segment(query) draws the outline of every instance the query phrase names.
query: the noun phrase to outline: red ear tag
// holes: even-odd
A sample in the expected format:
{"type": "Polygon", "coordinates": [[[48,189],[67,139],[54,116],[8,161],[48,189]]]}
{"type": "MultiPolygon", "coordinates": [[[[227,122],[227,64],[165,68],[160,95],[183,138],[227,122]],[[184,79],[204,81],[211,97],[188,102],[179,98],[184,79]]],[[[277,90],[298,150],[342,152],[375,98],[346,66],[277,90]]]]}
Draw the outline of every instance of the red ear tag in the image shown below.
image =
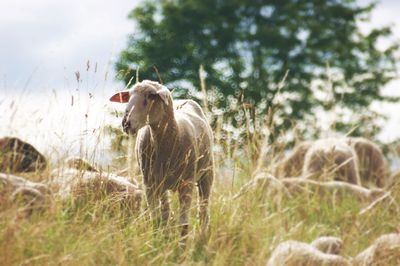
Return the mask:
{"type": "Polygon", "coordinates": [[[130,96],[129,91],[122,91],[120,92],[119,92],[113,95],[110,99],[110,101],[114,102],[125,103],[129,102],[129,100],[130,96]]]}

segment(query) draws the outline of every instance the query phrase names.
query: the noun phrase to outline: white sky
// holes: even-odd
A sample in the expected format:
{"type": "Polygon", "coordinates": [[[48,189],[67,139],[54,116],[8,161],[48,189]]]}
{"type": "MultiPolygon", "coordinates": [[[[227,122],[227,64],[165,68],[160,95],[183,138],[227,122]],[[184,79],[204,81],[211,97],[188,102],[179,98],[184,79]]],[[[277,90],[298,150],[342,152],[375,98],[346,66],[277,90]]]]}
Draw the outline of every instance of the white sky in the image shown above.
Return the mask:
{"type": "MultiPolygon", "coordinates": [[[[20,137],[49,152],[49,143],[66,146],[74,152],[82,151],[81,136],[89,137],[81,131],[98,129],[100,123],[109,122],[104,115],[108,107],[119,108],[118,106],[108,104],[107,99],[111,92],[124,86],[114,80],[115,73],[113,67],[117,55],[126,44],[128,34],[132,33],[134,29],[133,22],[127,19],[127,15],[140,1],[132,0],[0,0],[0,136],[12,134],[20,137]],[[75,71],[80,71],[82,81],[78,84],[75,78],[75,71]],[[86,61],[90,61],[90,69],[86,71],[86,61]],[[97,71],[93,68],[97,62],[97,71]],[[74,105],[70,103],[74,96],[74,105]],[[87,97],[90,92],[94,97],[87,97]],[[90,112],[89,119],[85,117],[90,112]]],[[[372,27],[394,24],[395,39],[400,39],[400,0],[382,0],[372,15],[372,22],[363,25],[363,29],[367,31],[372,27]]],[[[391,113],[392,117],[380,138],[386,142],[400,135],[400,105],[376,105],[373,107],[391,113]]],[[[394,81],[385,89],[388,94],[400,94],[400,81],[394,81]]],[[[120,123],[119,119],[110,121],[116,125],[120,123]]],[[[360,0],[360,4],[370,1],[360,0]]]]}
{"type": "Polygon", "coordinates": [[[23,88],[28,81],[28,89],[62,88],[71,85],[68,83],[74,81],[74,71],[86,71],[86,63],[89,59],[93,66],[97,61],[99,72],[104,72],[106,68],[110,71],[110,80],[114,76],[112,63],[118,53],[126,44],[127,36],[133,29],[133,23],[127,19],[128,12],[136,5],[138,1],[126,0],[119,0],[115,1],[101,0],[0,0],[0,7],[0,75],[1,89],[10,89],[23,88]]]}

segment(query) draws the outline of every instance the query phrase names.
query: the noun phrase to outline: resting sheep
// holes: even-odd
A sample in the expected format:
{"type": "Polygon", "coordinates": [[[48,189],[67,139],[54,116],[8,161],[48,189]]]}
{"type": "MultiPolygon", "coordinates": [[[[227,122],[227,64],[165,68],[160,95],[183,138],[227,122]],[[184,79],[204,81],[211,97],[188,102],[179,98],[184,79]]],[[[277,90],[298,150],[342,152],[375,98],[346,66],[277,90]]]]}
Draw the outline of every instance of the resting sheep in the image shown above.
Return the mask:
{"type": "Polygon", "coordinates": [[[19,139],[14,137],[5,137],[0,139],[0,172],[18,173],[19,172],[31,172],[45,169],[47,165],[47,162],[44,156],[31,145],[30,144],[19,139]]]}
{"type": "MultiPolygon", "coordinates": [[[[359,137],[346,137],[348,138],[338,139],[348,144],[354,151],[357,156],[358,162],[358,170],[361,184],[365,187],[377,187],[381,188],[385,186],[389,183],[388,178],[390,172],[382,152],[379,146],[373,142],[365,138],[359,137]]],[[[274,175],[279,178],[299,176],[301,175],[304,165],[305,155],[312,145],[313,141],[304,141],[294,147],[290,154],[275,167],[274,175]]],[[[322,139],[318,141],[327,141],[327,139],[322,139]]]]}
{"type": "Polygon", "coordinates": [[[200,222],[204,230],[207,226],[209,217],[208,207],[211,188],[214,174],[212,148],[213,138],[212,131],[200,106],[192,100],[173,101],[170,91],[164,86],[156,82],[145,80],[134,85],[132,89],[118,93],[111,97],[110,101],[128,103],[122,123],[124,131],[129,134],[137,133],[136,146],[136,154],[146,189],[146,197],[153,216],[157,222],[159,218],[158,208],[161,201],[161,223],[166,224],[169,217],[169,209],[168,190],[177,191],[179,195],[181,235],[186,236],[188,232],[188,214],[191,206],[192,192],[195,182],[197,182],[200,204],[200,222]]]}
{"type": "Polygon", "coordinates": [[[303,168],[305,155],[310,147],[312,146],[312,141],[304,141],[295,146],[288,156],[275,167],[274,172],[274,176],[279,178],[294,177],[300,176],[303,168]]]}
{"type": "Polygon", "coordinates": [[[328,265],[333,266],[350,266],[351,264],[349,260],[344,257],[339,255],[326,253],[320,250],[316,247],[312,245],[305,243],[297,241],[292,240],[288,240],[278,245],[272,253],[267,263],[267,266],[274,266],[278,265],[293,266],[303,265],[312,266],[328,265]]]}
{"type": "Polygon", "coordinates": [[[378,145],[367,139],[363,138],[353,138],[351,137],[346,139],[347,143],[354,148],[358,158],[358,163],[359,173],[361,180],[361,184],[366,187],[376,187],[383,188],[387,184],[387,180],[389,176],[389,171],[387,166],[382,152],[378,145]]]}
{"type": "Polygon", "coordinates": [[[22,212],[28,215],[35,209],[40,209],[43,205],[45,203],[46,197],[50,192],[47,186],[41,183],[33,182],[21,177],[15,176],[10,174],[6,174],[0,173],[0,205],[1,207],[16,203],[22,203],[22,212]]]}
{"type": "Polygon", "coordinates": [[[395,233],[383,235],[378,238],[366,249],[360,253],[355,257],[353,261],[353,265],[357,266],[376,265],[374,266],[396,265],[400,265],[400,234],[395,233]]]}
{"type": "Polygon", "coordinates": [[[335,180],[348,182],[352,184],[361,185],[358,168],[358,161],[357,156],[353,149],[345,142],[339,139],[331,139],[323,139],[314,142],[305,155],[304,164],[302,174],[303,177],[307,178],[323,180],[335,180]]]}
{"type": "MultiPolygon", "coordinates": [[[[127,180],[126,178],[109,173],[89,171],[72,168],[58,168],[53,170],[51,174],[52,178],[50,183],[57,192],[57,196],[63,200],[71,198],[74,200],[84,200],[87,198],[101,199],[105,196],[109,196],[113,203],[117,203],[130,211],[135,212],[140,209],[143,193],[136,182],[127,180]]],[[[93,168],[89,163],[90,168],[93,168]]]]}
{"type": "Polygon", "coordinates": [[[283,196],[290,197],[300,195],[314,195],[325,198],[331,199],[335,202],[344,198],[352,198],[363,204],[369,204],[382,197],[386,197],[388,193],[380,189],[369,189],[356,185],[350,184],[346,182],[336,181],[321,182],[313,180],[301,178],[286,178],[278,179],[271,175],[263,174],[259,174],[255,179],[244,185],[240,191],[236,194],[234,198],[237,198],[251,189],[262,189],[261,193],[265,195],[269,198],[273,198],[274,202],[279,200],[283,196]]]}
{"type": "Polygon", "coordinates": [[[324,253],[338,255],[342,252],[343,242],[340,238],[328,236],[324,236],[316,239],[310,244],[312,246],[324,253]]]}
{"type": "Polygon", "coordinates": [[[68,168],[72,168],[80,170],[88,171],[93,172],[99,172],[99,170],[97,169],[84,159],[79,157],[70,157],[65,161],[68,168]]]}

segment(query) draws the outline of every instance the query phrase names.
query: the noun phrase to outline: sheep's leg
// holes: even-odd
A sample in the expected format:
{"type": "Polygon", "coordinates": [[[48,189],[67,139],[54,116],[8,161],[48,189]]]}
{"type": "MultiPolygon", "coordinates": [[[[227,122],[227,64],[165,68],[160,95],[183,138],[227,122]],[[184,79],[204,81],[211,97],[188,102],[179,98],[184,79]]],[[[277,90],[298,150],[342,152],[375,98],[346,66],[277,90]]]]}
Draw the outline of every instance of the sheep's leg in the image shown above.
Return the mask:
{"type": "Polygon", "coordinates": [[[168,223],[170,211],[169,200],[167,191],[166,191],[162,194],[161,199],[161,221],[163,225],[166,225],[168,223]]]}
{"type": "Polygon", "coordinates": [[[180,206],[180,219],[181,233],[181,237],[185,237],[188,233],[189,227],[188,220],[191,203],[192,193],[193,188],[192,184],[187,182],[183,181],[183,184],[180,185],[178,189],[179,198],[180,206]]]}
{"type": "Polygon", "coordinates": [[[203,232],[207,230],[209,222],[209,200],[213,178],[213,173],[214,172],[210,171],[208,172],[202,176],[198,182],[199,200],[199,214],[200,222],[203,232]]]}
{"type": "Polygon", "coordinates": [[[151,217],[156,226],[158,226],[160,223],[159,207],[160,203],[160,198],[158,193],[154,193],[156,192],[154,190],[150,188],[146,188],[146,196],[149,209],[150,209],[151,217]]]}

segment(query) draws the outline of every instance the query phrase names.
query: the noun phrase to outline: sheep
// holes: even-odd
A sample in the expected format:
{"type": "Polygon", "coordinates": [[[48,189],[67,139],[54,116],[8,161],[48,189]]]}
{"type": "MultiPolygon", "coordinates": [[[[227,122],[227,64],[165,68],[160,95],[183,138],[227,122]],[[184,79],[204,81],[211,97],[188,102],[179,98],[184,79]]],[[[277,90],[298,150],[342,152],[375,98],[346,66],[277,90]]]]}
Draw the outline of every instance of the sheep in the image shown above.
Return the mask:
{"type": "Polygon", "coordinates": [[[382,197],[386,197],[388,193],[381,189],[369,189],[356,185],[340,181],[331,181],[321,182],[309,179],[299,178],[286,178],[278,179],[271,175],[265,174],[259,174],[255,179],[244,185],[238,193],[234,197],[234,199],[239,197],[252,188],[255,189],[261,189],[267,197],[272,197],[275,202],[280,200],[280,197],[284,196],[289,198],[298,195],[308,195],[310,194],[330,198],[335,202],[345,197],[350,197],[364,204],[369,204],[382,197]]]}
{"type": "Polygon", "coordinates": [[[6,203],[21,203],[23,207],[19,210],[26,216],[31,214],[33,210],[42,208],[46,200],[46,197],[50,192],[47,186],[41,183],[33,182],[21,177],[15,176],[10,174],[6,174],[0,173],[0,189],[1,193],[0,202],[4,201],[1,205],[6,206],[5,202],[6,203]]]}
{"type": "Polygon", "coordinates": [[[310,147],[312,146],[313,141],[303,141],[294,147],[293,151],[291,151],[288,157],[282,161],[278,163],[274,170],[274,175],[279,178],[300,176],[303,168],[305,155],[310,147]]]}
{"type": "Polygon", "coordinates": [[[316,238],[310,245],[316,248],[322,252],[327,254],[331,254],[338,255],[342,252],[343,242],[340,238],[327,236],[316,238]]]}
{"type": "Polygon", "coordinates": [[[318,249],[312,245],[305,243],[297,241],[292,240],[288,240],[278,245],[272,253],[267,263],[267,266],[274,266],[278,265],[293,266],[301,265],[314,266],[324,265],[337,266],[344,266],[351,265],[351,262],[346,258],[342,256],[338,255],[325,253],[318,249]]]}
{"type": "Polygon", "coordinates": [[[331,138],[329,139],[322,139],[314,142],[305,155],[304,164],[302,172],[302,176],[306,178],[328,180],[333,176],[333,180],[345,181],[357,185],[361,185],[358,167],[358,160],[354,150],[343,140],[331,138]]]}
{"type": "Polygon", "coordinates": [[[400,170],[396,170],[398,171],[393,171],[388,179],[386,186],[386,188],[393,189],[391,188],[400,184],[400,170]]]}
{"type": "Polygon", "coordinates": [[[400,265],[400,233],[393,233],[391,234],[382,235],[378,238],[366,249],[357,255],[353,260],[353,266],[360,266],[373,265],[377,266],[392,265],[400,265]]]}
{"type": "MultiPolygon", "coordinates": [[[[73,168],[58,168],[53,170],[51,174],[52,178],[50,184],[58,191],[56,195],[62,200],[65,200],[71,198],[75,200],[81,200],[91,196],[96,199],[100,199],[104,196],[110,196],[115,202],[120,203],[134,213],[140,210],[141,202],[144,194],[138,185],[136,181],[128,181],[126,178],[109,173],[80,170],[73,168]]],[[[89,164],[88,164],[89,168],[94,168],[89,164]]]]}
{"type": "Polygon", "coordinates": [[[84,159],[79,157],[70,157],[65,161],[68,168],[72,168],[80,170],[95,172],[99,172],[99,170],[93,166],[88,162],[84,159]]]}
{"type": "Polygon", "coordinates": [[[359,166],[359,173],[361,180],[361,184],[366,187],[377,187],[382,188],[386,186],[389,175],[389,170],[386,163],[382,152],[379,146],[367,139],[359,137],[355,138],[354,137],[350,137],[345,140],[354,149],[356,154],[357,154],[359,166]]]}
{"type": "Polygon", "coordinates": [[[134,135],[137,131],[136,145],[135,149],[139,167],[143,175],[147,201],[155,221],[160,221],[163,225],[167,224],[169,217],[169,209],[168,190],[177,191],[179,196],[181,237],[185,237],[188,233],[188,214],[191,204],[192,193],[195,182],[197,182],[199,197],[199,216],[203,231],[207,228],[209,219],[208,207],[210,194],[214,176],[213,156],[212,154],[213,136],[211,128],[200,106],[193,101],[189,100],[174,101],[168,88],[156,82],[145,80],[134,85],[132,89],[118,93],[111,97],[111,101],[127,103],[126,112],[122,121],[123,130],[128,134],[134,135]],[[158,210],[161,201],[161,218],[158,210]]]}
{"type": "Polygon", "coordinates": [[[18,173],[19,172],[28,172],[44,170],[47,166],[47,162],[44,156],[31,145],[30,144],[19,139],[14,137],[5,137],[0,139],[0,172],[18,173]]]}
{"type": "MultiPolygon", "coordinates": [[[[368,139],[360,137],[347,137],[339,140],[347,143],[352,148],[353,148],[358,160],[358,168],[361,184],[365,187],[376,187],[383,188],[388,182],[389,171],[382,152],[378,145],[368,139]]],[[[305,155],[314,142],[312,141],[304,141],[297,145],[286,159],[285,159],[276,166],[274,173],[276,177],[287,177],[300,176],[304,165],[305,155]]],[[[322,139],[318,141],[327,141],[333,139],[322,139]]]]}

